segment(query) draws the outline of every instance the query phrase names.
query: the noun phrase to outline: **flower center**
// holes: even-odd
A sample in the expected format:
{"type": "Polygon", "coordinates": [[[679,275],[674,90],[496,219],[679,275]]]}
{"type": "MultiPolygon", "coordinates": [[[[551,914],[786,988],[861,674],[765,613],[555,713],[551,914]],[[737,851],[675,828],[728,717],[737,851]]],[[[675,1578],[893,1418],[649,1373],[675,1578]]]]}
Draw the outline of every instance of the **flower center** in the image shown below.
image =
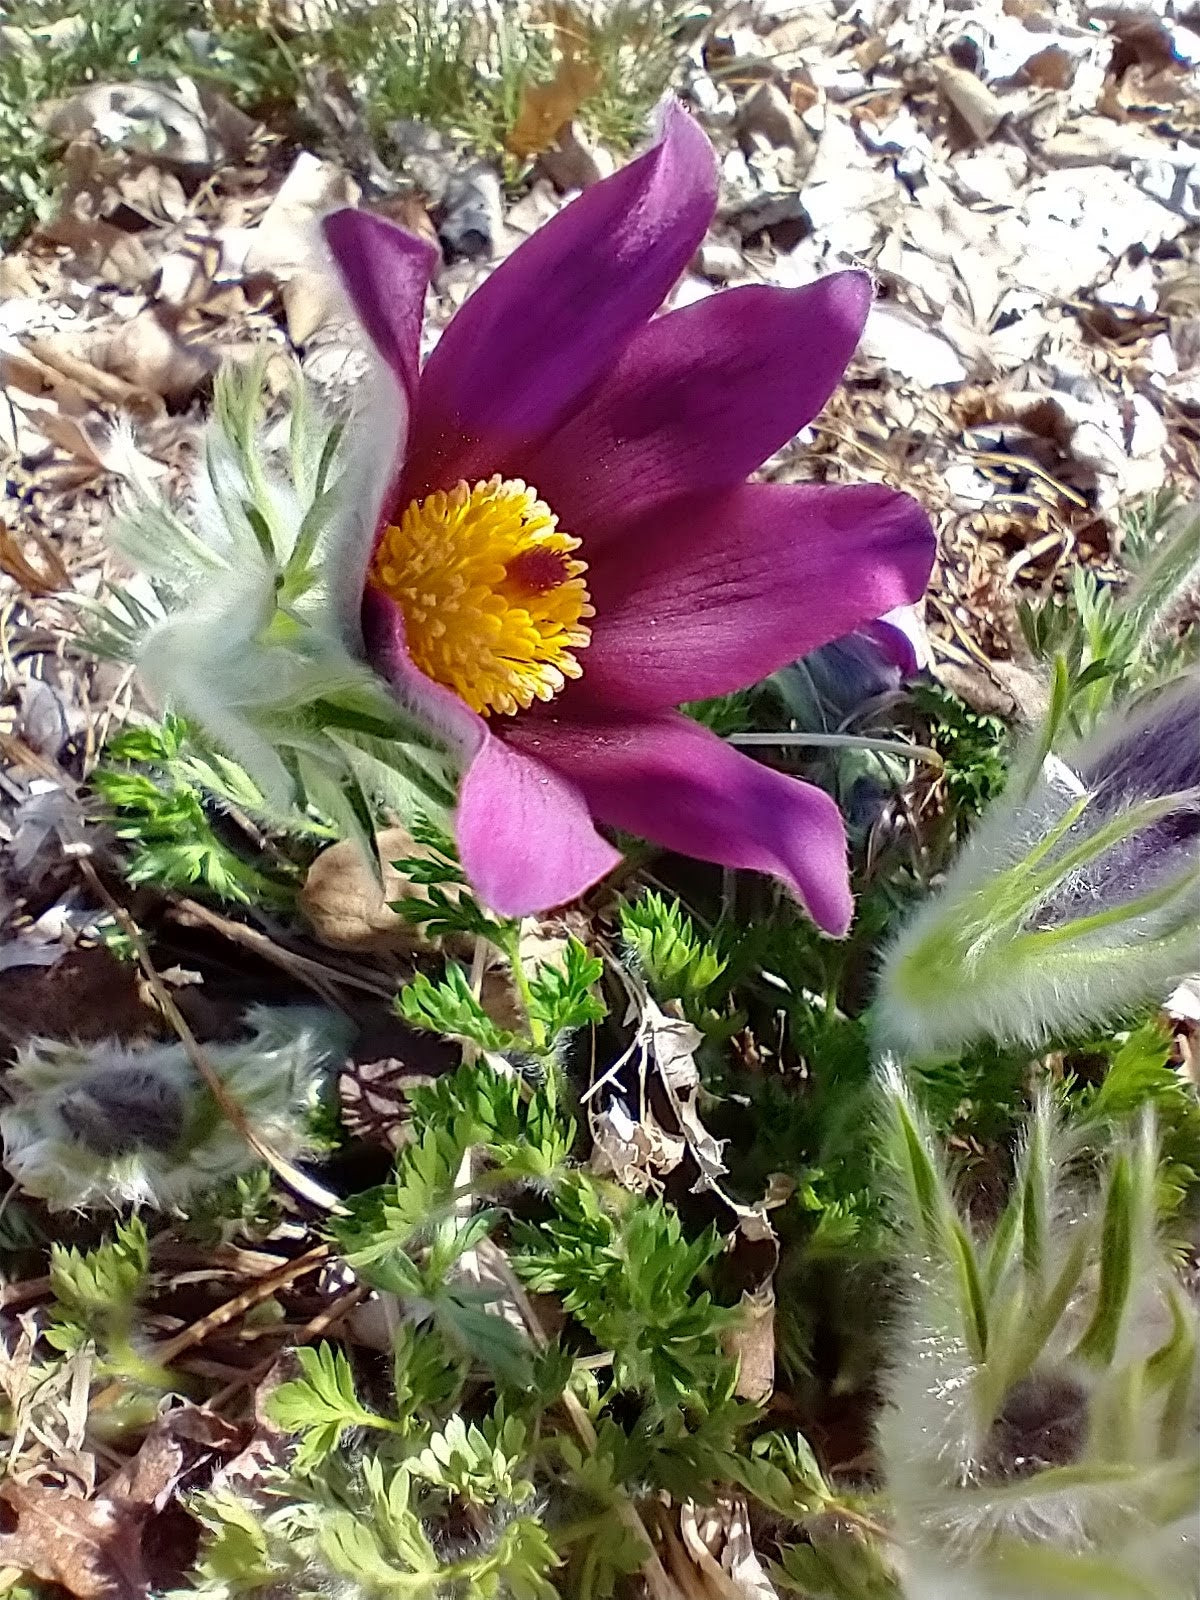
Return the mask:
{"type": "Polygon", "coordinates": [[[369,581],[395,601],[404,615],[408,649],[415,664],[432,679],[453,689],[475,712],[512,714],[538,700],[549,701],[582,671],[573,653],[589,645],[591,631],[582,621],[594,614],[584,582],[585,563],[571,557],[581,541],[557,529],[557,518],[524,482],[495,477],[470,487],[465,481],[408,504],[397,523],[386,528],[373,558],[369,581]]]}

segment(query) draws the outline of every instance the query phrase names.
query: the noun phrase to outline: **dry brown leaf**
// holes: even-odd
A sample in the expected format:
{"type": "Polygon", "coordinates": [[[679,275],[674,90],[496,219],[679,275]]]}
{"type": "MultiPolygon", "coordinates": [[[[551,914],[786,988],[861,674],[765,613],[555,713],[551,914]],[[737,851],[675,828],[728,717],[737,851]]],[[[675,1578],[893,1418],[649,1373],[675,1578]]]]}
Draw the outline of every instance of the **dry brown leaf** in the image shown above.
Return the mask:
{"type": "Polygon", "coordinates": [[[1024,80],[1041,88],[1062,90],[1070,87],[1075,74],[1075,59],[1059,45],[1050,45],[1029,58],[1022,69],[1021,75],[1024,80]]]}
{"type": "Polygon", "coordinates": [[[41,124],[52,137],[69,140],[97,134],[109,146],[118,146],[161,165],[208,171],[223,160],[239,160],[258,124],[214,91],[199,87],[189,78],[179,77],[172,84],[144,82],[90,84],[63,100],[48,103],[40,112],[41,124]]]}
{"type": "Polygon", "coordinates": [[[300,348],[337,313],[341,303],[341,296],[335,279],[327,272],[301,271],[290,277],[283,286],[282,299],[289,337],[293,345],[300,348]]]}
{"type": "Polygon", "coordinates": [[[746,1504],[743,1498],[722,1495],[711,1505],[701,1507],[687,1500],[679,1511],[679,1538],[669,1537],[667,1551],[674,1577],[689,1600],[779,1600],[754,1550],[746,1504]]]}
{"type": "Polygon", "coordinates": [[[593,144],[576,122],[570,121],[559,130],[553,143],[540,153],[538,166],[561,193],[586,188],[612,174],[614,167],[611,156],[601,147],[593,144]]]}
{"type": "Polygon", "coordinates": [[[92,346],[91,357],[102,371],[123,381],[137,394],[158,397],[174,410],[183,409],[218,364],[214,352],[194,343],[184,343],[166,326],[165,317],[147,309],[123,324],[113,336],[92,346]]]}
{"type": "Polygon", "coordinates": [[[31,596],[45,597],[72,587],[70,576],[60,557],[48,540],[38,531],[31,529],[27,536],[37,548],[42,564],[41,568],[29,559],[21,545],[4,524],[0,523],[0,570],[15,581],[31,596]]]}
{"type": "Polygon", "coordinates": [[[60,1485],[9,1481],[0,1486],[4,1531],[0,1531],[0,1564],[45,1582],[59,1584],[78,1600],[138,1600],[149,1593],[149,1581],[142,1553],[141,1535],[144,1510],[103,1500],[86,1500],[66,1494],[60,1485]]]}
{"type": "Polygon", "coordinates": [[[401,191],[394,195],[381,197],[370,207],[373,211],[396,223],[407,231],[427,240],[436,249],[441,249],[436,227],[421,196],[413,192],[401,191]]]}
{"type": "Polygon", "coordinates": [[[757,1288],[744,1291],[737,1307],[737,1321],[722,1332],[722,1348],[738,1367],[735,1392],[739,1397],[759,1403],[769,1400],[775,1389],[775,1297],[773,1284],[769,1281],[757,1288]]]}
{"type": "Polygon", "coordinates": [[[677,1141],[673,1160],[669,1159],[665,1148],[657,1148],[646,1122],[633,1119],[619,1102],[614,1102],[592,1120],[593,1149],[590,1160],[590,1169],[599,1176],[612,1176],[621,1186],[634,1193],[643,1193],[659,1187],[656,1180],[658,1174],[670,1171],[682,1159],[685,1148],[682,1138],[677,1141]]]}
{"type": "MultiPolygon", "coordinates": [[[[56,393],[65,386],[68,398],[88,398],[94,403],[108,403],[140,416],[156,417],[162,414],[163,406],[160,398],[74,354],[55,341],[45,339],[29,340],[25,354],[41,369],[38,376],[56,393]]],[[[6,355],[0,358],[0,373],[6,381],[20,381],[8,375],[15,359],[6,355]]]]}
{"type": "Polygon", "coordinates": [[[136,1454],[104,1488],[103,1497],[117,1504],[160,1510],[175,1496],[210,1480],[218,1464],[236,1457],[246,1443],[246,1430],[196,1406],[184,1403],[158,1417],[136,1454]]]}
{"type": "Polygon", "coordinates": [[[559,131],[575,117],[583,103],[596,91],[601,80],[601,71],[596,61],[588,21],[571,4],[559,4],[549,7],[547,15],[553,31],[558,61],[554,77],[547,83],[525,85],[516,118],[504,143],[513,155],[524,158],[535,156],[553,144],[559,131]]]}
{"type": "Polygon", "coordinates": [[[188,200],[182,185],[176,175],[147,163],[135,172],[120,175],[117,182],[118,192],[123,205],[150,223],[180,222],[188,213],[188,200]]]}
{"type": "Polygon", "coordinates": [[[988,87],[971,72],[949,63],[938,63],[934,68],[940,94],[963,129],[974,142],[982,143],[989,139],[997,130],[1007,114],[1004,105],[988,87]]]}
{"type": "Polygon", "coordinates": [[[331,211],[358,203],[362,190],[340,166],[303,151],[297,157],[253,234],[244,260],[247,273],[266,273],[283,283],[295,273],[318,271],[327,258],[320,228],[320,219],[331,211]]]}
{"type": "Polygon", "coordinates": [[[333,948],[363,952],[408,954],[435,948],[418,927],[391,910],[389,903],[409,896],[427,899],[427,891],[390,865],[394,860],[412,857],[423,858],[429,854],[403,826],[383,830],[375,839],[383,881],[373,872],[355,840],[343,840],[324,851],[312,862],[299,897],[299,906],[319,940],[333,948]]]}
{"type": "MultiPolygon", "coordinates": [[[[178,1497],[192,1488],[207,1487],[219,1465],[236,1457],[245,1444],[246,1430],[186,1402],[157,1418],[136,1454],[94,1498],[85,1499],[64,1489],[63,1483],[7,1481],[0,1489],[5,1514],[0,1535],[0,1564],[62,1587],[79,1600],[135,1600],[181,1577],[185,1543],[178,1537],[146,1538],[149,1526],[160,1513],[179,1517],[178,1497]]],[[[88,1385],[85,1377],[78,1396],[78,1437],[86,1426],[88,1385]]],[[[58,1454],[55,1460],[59,1475],[71,1464],[58,1454]]]]}

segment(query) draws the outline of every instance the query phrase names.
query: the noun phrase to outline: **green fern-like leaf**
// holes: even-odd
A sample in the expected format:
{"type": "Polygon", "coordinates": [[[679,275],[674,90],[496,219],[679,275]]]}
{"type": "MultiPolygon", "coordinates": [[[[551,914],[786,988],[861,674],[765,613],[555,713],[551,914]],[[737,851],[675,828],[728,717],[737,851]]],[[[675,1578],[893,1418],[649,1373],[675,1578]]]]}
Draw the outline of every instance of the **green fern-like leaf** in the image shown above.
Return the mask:
{"type": "Polygon", "coordinates": [[[603,961],[588,955],[586,948],[572,935],[568,941],[562,969],[553,963],[544,964],[529,982],[531,1020],[541,1024],[550,1043],[561,1034],[603,1020],[607,1009],[592,990],[603,974],[603,961]]]}
{"type": "Polygon", "coordinates": [[[517,1036],[495,1024],[472,992],[466,973],[458,964],[447,963],[442,981],[436,983],[420,972],[401,990],[397,1000],[397,1011],[411,1025],[424,1030],[466,1039],[486,1050],[502,1054],[517,1047],[519,1043],[517,1036]]]}
{"type": "Polygon", "coordinates": [[[304,1435],[296,1457],[296,1471],[307,1472],[338,1447],[346,1430],[355,1427],[394,1431],[396,1424],[365,1408],[358,1400],[351,1370],[344,1353],[323,1341],[317,1348],[301,1347],[296,1353],[303,1376],[278,1386],[267,1401],[269,1414],[282,1428],[304,1435]]]}

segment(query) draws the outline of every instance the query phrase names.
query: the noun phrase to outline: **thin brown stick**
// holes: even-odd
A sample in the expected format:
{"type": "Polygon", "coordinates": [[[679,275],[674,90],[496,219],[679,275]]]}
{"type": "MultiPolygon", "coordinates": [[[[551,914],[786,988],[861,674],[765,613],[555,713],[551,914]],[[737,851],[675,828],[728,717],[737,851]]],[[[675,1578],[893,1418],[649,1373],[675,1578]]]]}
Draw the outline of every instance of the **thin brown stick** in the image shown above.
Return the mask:
{"type": "MultiPolygon", "coordinates": [[[[144,1358],[148,1364],[165,1367],[185,1351],[207,1338],[210,1334],[298,1279],[319,1268],[332,1253],[332,1245],[322,1244],[265,1276],[249,1288],[182,1330],[178,1334],[150,1349],[144,1358]]],[[[92,1400],[92,1409],[107,1409],[125,1392],[123,1382],[112,1383],[92,1400]]]]}
{"type": "MultiPolygon", "coordinates": [[[[369,1286],[360,1283],[354,1285],[312,1318],[295,1334],[289,1333],[289,1341],[294,1344],[307,1344],[333,1327],[351,1310],[369,1294],[369,1286]]],[[[206,1402],[203,1409],[217,1411],[242,1389],[259,1383],[268,1375],[278,1358],[274,1354],[241,1374],[206,1402]]]]}
{"type": "Polygon", "coordinates": [[[202,926],[254,952],[328,998],[332,993],[334,985],[343,985],[389,1001],[394,995],[396,986],[381,979],[373,979],[346,970],[335,964],[316,960],[280,945],[260,930],[220,914],[192,899],[180,897],[172,900],[169,917],[183,926],[202,926]]]}

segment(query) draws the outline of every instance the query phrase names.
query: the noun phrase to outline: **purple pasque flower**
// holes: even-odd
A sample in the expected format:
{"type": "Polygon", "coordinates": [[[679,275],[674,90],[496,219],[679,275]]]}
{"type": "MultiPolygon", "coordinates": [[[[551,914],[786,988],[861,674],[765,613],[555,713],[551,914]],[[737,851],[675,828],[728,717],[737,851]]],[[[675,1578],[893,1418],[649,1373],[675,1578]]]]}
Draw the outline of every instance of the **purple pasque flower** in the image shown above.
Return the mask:
{"type": "Polygon", "coordinates": [[[400,389],[400,436],[378,441],[390,467],[378,503],[363,507],[362,627],[368,658],[402,700],[442,730],[464,765],[455,827],[465,872],[486,902],[504,915],[532,914],[578,896],[620,860],[596,821],[703,859],[774,874],[794,890],[823,929],[843,934],[852,913],[842,820],[827,794],[743,756],[676,708],[749,685],[803,653],[921,595],[935,547],[929,520],[912,499],[883,487],[752,484],[746,478],[822,409],[857,344],[872,295],[865,272],[840,272],[801,289],[740,287],[655,319],[654,315],[705,235],[717,200],[715,154],[695,122],[671,103],[655,147],[579,197],[500,265],[455,316],[421,371],[418,356],[423,298],[435,258],[428,244],[375,216],[347,209],[326,218],[326,234],[356,312],[400,389]]]}

